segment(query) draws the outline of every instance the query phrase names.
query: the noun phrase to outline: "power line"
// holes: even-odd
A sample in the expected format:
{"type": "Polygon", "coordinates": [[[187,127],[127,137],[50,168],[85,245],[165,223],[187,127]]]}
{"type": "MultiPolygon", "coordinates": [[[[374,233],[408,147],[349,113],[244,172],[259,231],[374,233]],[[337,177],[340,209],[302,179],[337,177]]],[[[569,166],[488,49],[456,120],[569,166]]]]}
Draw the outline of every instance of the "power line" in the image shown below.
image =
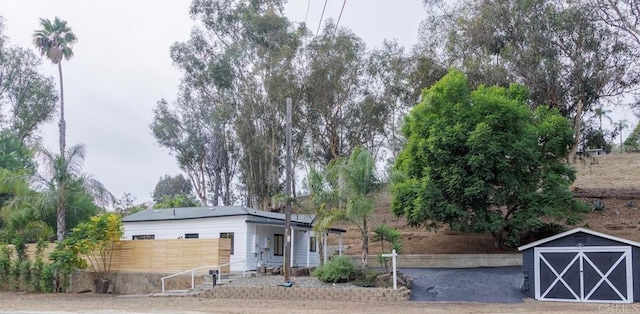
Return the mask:
{"type": "Polygon", "coordinates": [[[344,0],[343,3],[340,13],[335,26],[335,30],[334,33],[337,32],[337,29],[340,22],[341,17],[343,13],[344,8],[346,3],[346,0],[344,0]]]}
{"type": "Polygon", "coordinates": [[[325,0],[324,6],[322,12],[318,25],[316,33],[316,37],[319,33],[319,30],[322,22],[326,7],[328,0],[325,0]]]}
{"type": "Polygon", "coordinates": [[[309,11],[311,0],[308,0],[308,3],[305,16],[304,24],[306,25],[309,12],[309,11]]]}

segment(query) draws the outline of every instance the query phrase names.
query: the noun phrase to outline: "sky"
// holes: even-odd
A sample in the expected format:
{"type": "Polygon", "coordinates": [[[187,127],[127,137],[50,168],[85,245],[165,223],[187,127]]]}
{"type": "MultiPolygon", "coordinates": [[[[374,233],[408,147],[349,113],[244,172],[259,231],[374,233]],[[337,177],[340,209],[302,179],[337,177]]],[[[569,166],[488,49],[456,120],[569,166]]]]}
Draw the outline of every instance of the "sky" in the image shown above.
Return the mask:
{"type": "MultiPolygon", "coordinates": [[[[191,0],[115,0],[103,1],[69,0],[0,0],[0,14],[5,20],[5,34],[10,44],[32,49],[32,34],[39,26],[39,18],[52,19],[57,16],[66,21],[80,40],[73,48],[75,57],[63,63],[65,114],[67,126],[67,146],[83,144],[88,148],[83,170],[103,183],[117,199],[127,192],[136,197],[136,203],[150,201],[154,187],[163,175],[181,173],[174,156],[157,144],[149,129],[157,101],[163,98],[171,101],[175,99],[181,74],[172,64],[168,50],[174,42],[186,41],[195,22],[189,18],[188,10],[191,0]]],[[[403,46],[410,47],[416,44],[420,22],[426,14],[421,0],[390,1],[386,0],[328,0],[323,19],[332,18],[337,21],[343,2],[345,5],[339,25],[348,27],[371,47],[377,47],[386,39],[395,39],[403,46]]],[[[290,0],[286,7],[286,15],[293,21],[305,21],[314,34],[320,20],[325,0],[290,0]]],[[[57,116],[53,122],[40,128],[40,134],[47,148],[58,151],[57,116]]],[[[57,67],[44,59],[40,72],[54,77],[57,84],[57,67]]]]}
{"type": "MultiPolygon", "coordinates": [[[[5,34],[9,39],[9,44],[32,48],[32,34],[39,26],[39,17],[52,19],[57,16],[67,21],[80,41],[73,47],[75,57],[63,63],[63,71],[67,128],[67,146],[83,144],[88,148],[84,170],[100,181],[119,199],[126,191],[136,197],[136,203],[150,201],[154,187],[163,175],[181,173],[174,156],[157,144],[149,128],[157,101],[163,98],[173,102],[182,74],[172,65],[168,50],[174,42],[186,41],[195,22],[189,18],[188,10],[191,0],[115,0],[103,1],[69,0],[0,0],[0,16],[5,17],[5,34]]],[[[394,39],[408,49],[417,43],[419,24],[427,14],[421,0],[328,0],[323,19],[331,18],[337,20],[343,3],[346,3],[339,25],[348,27],[365,41],[370,48],[379,47],[384,39],[394,39]]],[[[321,17],[325,0],[290,0],[286,7],[286,14],[290,20],[299,22],[306,21],[311,31],[315,32],[321,17]]],[[[58,149],[57,117],[53,122],[42,127],[40,133],[46,146],[54,151],[58,149]]],[[[637,119],[628,112],[618,110],[611,116],[614,122],[625,118],[631,122],[627,134],[636,125],[637,119]]],[[[53,76],[57,82],[57,68],[45,59],[40,69],[43,74],[53,76]]]]}

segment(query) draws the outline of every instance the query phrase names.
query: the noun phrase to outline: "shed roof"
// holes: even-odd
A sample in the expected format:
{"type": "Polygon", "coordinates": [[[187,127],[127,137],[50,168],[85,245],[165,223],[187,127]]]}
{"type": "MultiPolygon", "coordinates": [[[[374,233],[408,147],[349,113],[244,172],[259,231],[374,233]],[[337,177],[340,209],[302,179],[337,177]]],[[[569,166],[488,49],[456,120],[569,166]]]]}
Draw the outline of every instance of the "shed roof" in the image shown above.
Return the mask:
{"type": "Polygon", "coordinates": [[[634,246],[640,247],[640,243],[626,239],[606,234],[583,228],[577,228],[549,237],[518,247],[518,250],[521,251],[543,244],[549,242],[577,233],[581,232],[589,234],[594,236],[603,238],[622,243],[628,244],[634,246]]]}
{"type": "MultiPolygon", "coordinates": [[[[253,209],[243,206],[219,206],[217,207],[196,207],[176,208],[154,209],[149,209],[132,214],[124,217],[122,222],[133,222],[156,221],[177,220],[207,218],[234,216],[251,216],[285,221],[285,214],[269,212],[253,209]]],[[[291,214],[291,221],[299,223],[312,224],[316,215],[304,214],[291,214]]]]}

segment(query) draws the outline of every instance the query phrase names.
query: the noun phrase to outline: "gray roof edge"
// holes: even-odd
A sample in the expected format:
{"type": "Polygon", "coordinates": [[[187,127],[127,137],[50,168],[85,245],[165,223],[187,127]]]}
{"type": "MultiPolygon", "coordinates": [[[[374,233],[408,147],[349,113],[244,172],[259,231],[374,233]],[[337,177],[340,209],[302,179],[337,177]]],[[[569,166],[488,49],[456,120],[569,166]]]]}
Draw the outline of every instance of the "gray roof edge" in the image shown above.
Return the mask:
{"type": "Polygon", "coordinates": [[[618,242],[625,243],[633,246],[640,247],[640,243],[626,239],[614,236],[599,232],[584,228],[579,227],[565,232],[561,233],[518,247],[518,251],[522,251],[545,243],[550,242],[563,237],[580,232],[583,232],[588,234],[618,242]]]}

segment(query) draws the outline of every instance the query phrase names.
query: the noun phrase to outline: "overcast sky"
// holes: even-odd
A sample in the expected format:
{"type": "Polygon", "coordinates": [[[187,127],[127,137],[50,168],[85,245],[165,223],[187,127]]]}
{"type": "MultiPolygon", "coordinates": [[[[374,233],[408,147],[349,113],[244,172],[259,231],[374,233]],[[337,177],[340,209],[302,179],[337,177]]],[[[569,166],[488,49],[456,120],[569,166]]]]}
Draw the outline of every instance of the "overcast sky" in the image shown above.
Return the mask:
{"type": "MultiPolygon", "coordinates": [[[[79,39],[74,48],[74,59],[63,63],[63,73],[65,93],[65,117],[67,121],[67,146],[83,143],[88,148],[85,162],[85,171],[101,181],[118,199],[125,192],[132,193],[140,203],[148,200],[161,175],[181,173],[174,158],[166,149],[158,146],[148,127],[157,101],[162,98],[173,101],[181,75],[172,65],[169,55],[169,48],[174,42],[187,40],[194,23],[187,14],[191,0],[113,0],[106,1],[66,0],[0,0],[0,15],[4,17],[9,44],[32,48],[32,32],[39,28],[39,19],[59,17],[67,22],[79,39]]],[[[409,47],[416,43],[419,24],[425,15],[421,0],[347,0],[339,25],[349,27],[371,47],[379,46],[384,39],[397,39],[402,46],[409,47]]],[[[304,21],[306,15],[309,28],[315,33],[325,2],[321,0],[290,0],[286,8],[286,14],[292,21],[304,21]]],[[[54,122],[41,128],[40,134],[48,148],[58,151],[57,117],[54,122]]],[[[343,0],[329,0],[323,17],[337,20],[343,0]]],[[[57,68],[44,60],[41,72],[54,76],[57,84],[57,68]]]]}

